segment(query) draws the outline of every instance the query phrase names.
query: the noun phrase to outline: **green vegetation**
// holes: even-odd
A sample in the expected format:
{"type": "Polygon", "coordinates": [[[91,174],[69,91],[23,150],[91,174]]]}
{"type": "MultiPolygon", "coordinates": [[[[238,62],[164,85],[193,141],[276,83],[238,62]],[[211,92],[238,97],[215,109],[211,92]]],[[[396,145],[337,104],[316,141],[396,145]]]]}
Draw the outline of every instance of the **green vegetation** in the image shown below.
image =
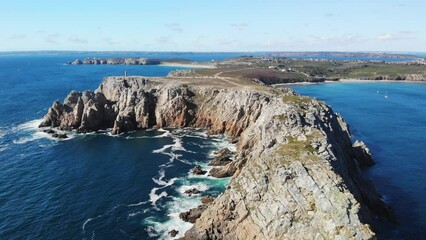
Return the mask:
{"type": "Polygon", "coordinates": [[[303,96],[293,95],[286,95],[288,96],[283,96],[283,101],[286,102],[292,102],[298,104],[302,104],[302,103],[306,104],[312,101],[312,98],[307,97],[303,96]]]}
{"type": "Polygon", "coordinates": [[[287,144],[281,144],[278,148],[276,152],[277,155],[283,157],[283,160],[286,161],[298,160],[302,160],[302,156],[304,158],[309,158],[308,155],[313,156],[313,154],[312,153],[316,150],[311,146],[311,142],[310,139],[308,139],[304,141],[297,141],[297,139],[290,137],[287,144]]]}
{"type": "Polygon", "coordinates": [[[373,79],[380,80],[380,76],[382,79],[386,79],[404,80],[408,74],[417,74],[426,75],[426,66],[422,65],[407,65],[391,64],[375,63],[373,64],[365,64],[361,67],[352,70],[348,72],[345,76],[350,78],[369,79],[373,79]]]}
{"type": "MultiPolygon", "coordinates": [[[[180,77],[181,82],[191,85],[206,85],[217,86],[225,88],[250,88],[262,91],[273,91],[261,85],[269,85],[287,83],[335,81],[341,79],[380,80],[405,80],[426,81],[426,65],[418,63],[396,63],[353,61],[306,60],[300,59],[291,59],[267,57],[242,57],[225,60],[217,63],[217,68],[204,68],[194,69],[195,75],[190,77],[180,77]]],[[[308,100],[290,96],[283,100],[299,103],[308,100]]]]}

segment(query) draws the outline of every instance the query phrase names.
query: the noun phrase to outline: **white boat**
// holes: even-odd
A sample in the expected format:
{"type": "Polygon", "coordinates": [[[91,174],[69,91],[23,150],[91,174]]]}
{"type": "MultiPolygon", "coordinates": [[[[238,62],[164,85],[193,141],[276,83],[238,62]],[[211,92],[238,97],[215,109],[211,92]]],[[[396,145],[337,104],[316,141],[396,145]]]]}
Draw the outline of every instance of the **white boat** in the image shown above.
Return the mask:
{"type": "Polygon", "coordinates": [[[387,90],[384,96],[385,99],[388,99],[387,90]]]}

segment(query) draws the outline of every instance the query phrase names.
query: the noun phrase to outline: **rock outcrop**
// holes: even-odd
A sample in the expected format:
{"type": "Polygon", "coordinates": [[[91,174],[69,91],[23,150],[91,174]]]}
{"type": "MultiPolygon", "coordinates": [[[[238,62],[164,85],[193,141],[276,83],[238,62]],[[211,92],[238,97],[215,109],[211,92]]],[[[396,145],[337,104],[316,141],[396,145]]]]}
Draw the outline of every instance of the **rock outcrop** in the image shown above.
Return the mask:
{"type": "Polygon", "coordinates": [[[220,150],[216,153],[215,159],[211,161],[208,165],[211,166],[224,166],[233,161],[231,160],[232,152],[227,148],[225,148],[220,150]]]}
{"type": "Polygon", "coordinates": [[[89,65],[106,65],[104,64],[113,65],[157,65],[161,63],[160,59],[138,58],[99,58],[101,59],[95,58],[89,58],[82,60],[76,59],[76,60],[72,62],[68,62],[68,64],[75,65],[80,65],[84,64],[89,65]]]}
{"type": "Polygon", "coordinates": [[[56,102],[52,105],[41,126],[57,127],[61,129],[75,129],[80,132],[88,132],[111,127],[114,134],[137,129],[156,127],[199,127],[207,129],[211,133],[219,133],[238,138],[235,160],[218,170],[227,171],[232,177],[226,191],[207,206],[184,213],[181,217],[195,224],[185,235],[183,239],[371,239],[375,236],[370,226],[372,212],[387,217],[393,216],[377,193],[373,184],[362,175],[359,164],[365,161],[367,150],[362,155],[352,145],[348,128],[341,117],[325,104],[314,99],[297,96],[292,91],[270,88],[264,91],[248,89],[221,89],[201,86],[195,87],[182,86],[176,82],[161,83],[136,77],[112,77],[106,78],[95,92],[71,92],[64,103],[56,102]]]}

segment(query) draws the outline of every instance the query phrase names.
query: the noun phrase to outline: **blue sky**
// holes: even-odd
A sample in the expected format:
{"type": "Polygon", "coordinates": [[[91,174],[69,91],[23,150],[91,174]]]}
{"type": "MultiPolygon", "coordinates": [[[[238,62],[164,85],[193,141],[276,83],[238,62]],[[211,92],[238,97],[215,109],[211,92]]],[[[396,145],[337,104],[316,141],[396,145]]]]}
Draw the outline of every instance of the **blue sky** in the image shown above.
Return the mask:
{"type": "Polygon", "coordinates": [[[36,1],[10,0],[0,0],[0,51],[31,50],[73,50],[122,51],[426,51],[426,1],[422,0],[234,0],[158,0],[154,1],[134,0],[40,0],[36,1]]]}

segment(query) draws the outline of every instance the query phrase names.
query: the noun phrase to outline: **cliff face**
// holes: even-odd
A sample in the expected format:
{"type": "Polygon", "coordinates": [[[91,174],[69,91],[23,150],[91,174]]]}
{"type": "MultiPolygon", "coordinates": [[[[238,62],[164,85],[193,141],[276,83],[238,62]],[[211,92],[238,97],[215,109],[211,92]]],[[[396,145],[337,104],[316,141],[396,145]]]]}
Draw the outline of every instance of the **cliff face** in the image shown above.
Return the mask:
{"type": "Polygon", "coordinates": [[[95,92],[86,91],[82,93],[71,92],[63,103],[55,102],[46,115],[41,125],[87,132],[111,127],[114,134],[141,128],[160,127],[202,127],[213,133],[220,133],[239,138],[237,154],[234,161],[226,166],[235,172],[226,191],[211,203],[194,225],[185,235],[184,239],[370,239],[375,237],[369,225],[372,210],[386,217],[391,215],[371,182],[362,176],[360,166],[370,162],[368,150],[362,143],[352,147],[348,128],[340,116],[336,114],[325,104],[316,100],[295,95],[289,90],[270,89],[266,92],[253,90],[225,89],[183,86],[173,82],[163,84],[136,77],[112,77],[106,78],[95,92]]]}

